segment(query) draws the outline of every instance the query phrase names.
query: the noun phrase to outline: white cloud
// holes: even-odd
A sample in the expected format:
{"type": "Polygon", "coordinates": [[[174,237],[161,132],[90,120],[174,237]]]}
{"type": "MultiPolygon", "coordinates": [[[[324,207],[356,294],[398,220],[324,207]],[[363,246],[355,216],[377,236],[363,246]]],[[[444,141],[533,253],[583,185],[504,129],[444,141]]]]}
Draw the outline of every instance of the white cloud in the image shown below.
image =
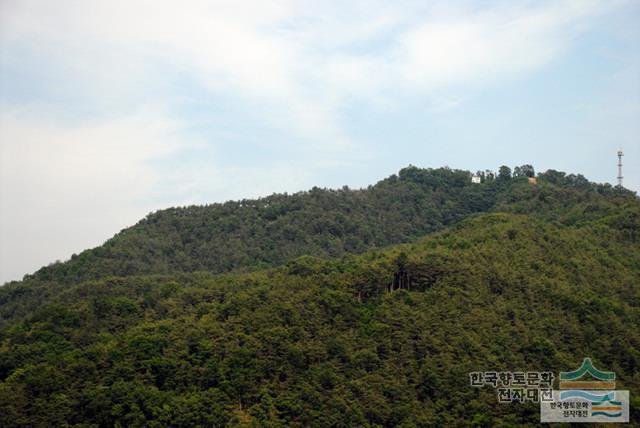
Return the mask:
{"type": "Polygon", "coordinates": [[[436,13],[411,3],[399,4],[394,7],[381,3],[355,2],[345,12],[343,4],[327,3],[320,6],[307,3],[287,1],[236,2],[226,1],[194,1],[183,7],[168,1],[127,1],[57,2],[23,1],[4,6],[7,44],[19,41],[55,57],[64,63],[81,89],[94,94],[98,101],[113,99],[114,90],[118,100],[155,94],[141,94],[141,89],[164,78],[155,67],[160,63],[169,64],[189,75],[213,92],[231,93],[263,108],[274,125],[305,137],[317,137],[348,142],[340,123],[339,112],[345,101],[354,96],[377,100],[399,90],[406,92],[444,87],[454,83],[492,82],[502,77],[533,70],[549,62],[565,49],[593,15],[606,6],[601,3],[568,1],[516,6],[499,6],[483,10],[461,7],[436,13]]]}
{"type": "Polygon", "coordinates": [[[493,83],[505,77],[516,76],[543,66],[563,52],[584,29],[585,21],[603,8],[601,3],[579,2],[556,2],[544,7],[530,8],[508,6],[436,20],[430,19],[403,34],[400,38],[397,55],[399,59],[398,72],[409,81],[411,86],[418,86],[428,89],[456,83],[476,84],[481,83],[493,83]]]}

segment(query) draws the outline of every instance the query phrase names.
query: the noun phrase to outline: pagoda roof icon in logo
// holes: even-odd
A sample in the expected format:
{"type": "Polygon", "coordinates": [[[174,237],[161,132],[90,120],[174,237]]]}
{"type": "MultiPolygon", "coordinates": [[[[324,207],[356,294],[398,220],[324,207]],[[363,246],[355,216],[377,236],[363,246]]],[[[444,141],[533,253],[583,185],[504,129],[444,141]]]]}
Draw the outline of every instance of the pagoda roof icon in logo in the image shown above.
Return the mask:
{"type": "Polygon", "coordinates": [[[610,390],[615,390],[615,373],[601,371],[595,368],[590,358],[584,358],[581,366],[576,370],[568,372],[560,372],[560,378],[559,389],[566,389],[599,390],[599,389],[610,390]],[[587,374],[590,375],[588,380],[582,380],[587,374]]]}

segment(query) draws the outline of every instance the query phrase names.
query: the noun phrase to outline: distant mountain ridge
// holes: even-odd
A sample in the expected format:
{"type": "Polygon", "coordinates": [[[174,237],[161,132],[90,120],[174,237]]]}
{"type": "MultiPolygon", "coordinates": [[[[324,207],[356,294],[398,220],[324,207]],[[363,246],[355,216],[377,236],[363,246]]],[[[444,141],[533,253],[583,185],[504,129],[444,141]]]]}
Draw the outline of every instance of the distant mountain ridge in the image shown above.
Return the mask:
{"type": "MultiPolygon", "coordinates": [[[[610,208],[633,196],[632,191],[591,183],[582,176],[550,171],[538,175],[539,185],[531,187],[523,176],[513,178],[483,173],[483,183],[471,183],[472,172],[445,168],[423,169],[411,166],[365,189],[353,190],[346,188],[335,190],[314,188],[309,191],[288,195],[277,194],[256,200],[230,201],[226,203],[161,210],[151,214],[135,225],[119,233],[101,246],[73,256],[69,261],[44,267],[31,276],[40,280],[75,282],[111,275],[122,276],[156,273],[188,272],[205,270],[217,273],[275,266],[298,256],[339,257],[389,245],[407,242],[454,224],[470,215],[491,211],[511,211],[530,212],[535,215],[553,216],[553,210],[564,204],[574,204],[578,207],[609,200],[606,205],[610,208]]],[[[516,166],[515,171],[527,170],[516,166]]]]}

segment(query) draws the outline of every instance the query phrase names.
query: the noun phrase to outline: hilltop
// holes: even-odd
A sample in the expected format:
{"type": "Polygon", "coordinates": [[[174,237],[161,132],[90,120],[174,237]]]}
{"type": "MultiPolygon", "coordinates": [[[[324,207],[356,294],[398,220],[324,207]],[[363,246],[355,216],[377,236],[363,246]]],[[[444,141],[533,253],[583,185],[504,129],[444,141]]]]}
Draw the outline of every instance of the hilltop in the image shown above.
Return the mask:
{"type": "Polygon", "coordinates": [[[72,256],[70,261],[50,265],[27,277],[68,283],[97,278],[107,275],[123,276],[156,273],[190,272],[204,270],[216,273],[272,267],[299,256],[340,257],[390,245],[411,241],[449,226],[473,214],[494,211],[520,212],[569,222],[571,213],[582,219],[604,214],[601,210],[614,210],[635,195],[625,189],[592,183],[581,176],[551,171],[538,175],[539,185],[530,186],[521,171],[530,166],[516,167],[514,178],[482,173],[482,184],[471,183],[471,172],[446,168],[422,169],[411,166],[365,189],[313,189],[291,195],[275,194],[262,199],[234,201],[218,204],[172,208],[151,213],[135,225],[120,232],[101,246],[72,256]]]}

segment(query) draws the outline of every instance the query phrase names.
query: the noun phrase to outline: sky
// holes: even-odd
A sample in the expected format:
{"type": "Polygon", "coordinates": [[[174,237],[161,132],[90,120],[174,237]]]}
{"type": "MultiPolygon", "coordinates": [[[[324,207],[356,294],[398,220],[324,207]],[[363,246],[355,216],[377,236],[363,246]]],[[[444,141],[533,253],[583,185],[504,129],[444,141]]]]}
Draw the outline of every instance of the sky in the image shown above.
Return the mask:
{"type": "Polygon", "coordinates": [[[47,264],[98,245],[153,211],[173,206],[210,203],[322,187],[361,187],[374,183],[408,165],[480,170],[531,163],[538,171],[553,169],[586,175],[591,181],[615,183],[618,148],[624,150],[624,186],[640,192],[640,20],[639,0],[574,1],[294,1],[284,0],[228,1],[0,0],[0,282],[15,280],[47,264]]]}

